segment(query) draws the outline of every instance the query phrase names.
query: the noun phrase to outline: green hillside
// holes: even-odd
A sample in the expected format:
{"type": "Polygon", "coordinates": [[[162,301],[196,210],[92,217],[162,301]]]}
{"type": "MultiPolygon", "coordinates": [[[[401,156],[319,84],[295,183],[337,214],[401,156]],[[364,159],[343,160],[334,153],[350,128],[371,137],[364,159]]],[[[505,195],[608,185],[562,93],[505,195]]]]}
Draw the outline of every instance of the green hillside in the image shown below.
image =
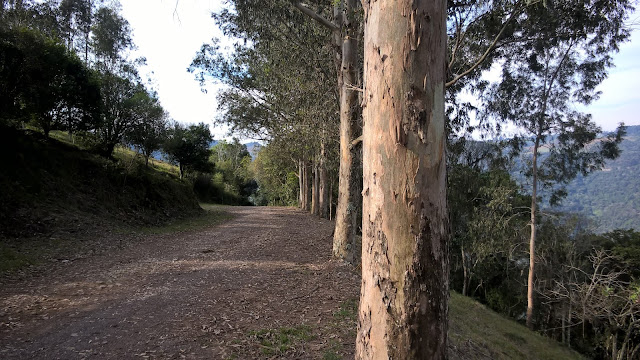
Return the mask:
{"type": "Polygon", "coordinates": [[[548,338],[529,330],[524,326],[502,316],[494,312],[483,305],[469,298],[452,292],[450,304],[449,353],[451,359],[463,359],[467,360],[484,359],[537,359],[541,360],[572,359],[584,359],[581,355],[548,338]]]}
{"type": "Polygon", "coordinates": [[[0,185],[3,189],[0,195],[0,237],[9,238],[39,236],[51,236],[57,232],[72,233],[82,229],[113,223],[140,225],[158,224],[174,218],[192,215],[202,211],[189,184],[180,181],[165,169],[144,166],[143,162],[123,153],[120,160],[110,160],[54,139],[48,139],[38,132],[8,128],[0,128],[0,151],[4,154],[0,159],[0,185]]]}
{"type": "Polygon", "coordinates": [[[567,188],[569,195],[563,202],[559,210],[581,213],[596,221],[596,232],[607,232],[618,228],[640,230],[640,126],[630,126],[627,131],[627,135],[621,144],[622,154],[617,160],[608,162],[604,170],[593,173],[586,177],[580,177],[574,180],[567,188]]]}

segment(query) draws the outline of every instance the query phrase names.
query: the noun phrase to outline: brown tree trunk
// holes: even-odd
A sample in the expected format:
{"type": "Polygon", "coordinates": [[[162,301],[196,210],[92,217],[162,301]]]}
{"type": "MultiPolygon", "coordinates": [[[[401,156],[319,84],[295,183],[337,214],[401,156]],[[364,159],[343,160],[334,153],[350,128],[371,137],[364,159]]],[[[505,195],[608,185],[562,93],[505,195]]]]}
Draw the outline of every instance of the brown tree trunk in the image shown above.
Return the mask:
{"type": "Polygon", "coordinates": [[[329,198],[328,177],[326,167],[326,150],[325,139],[321,143],[321,149],[319,171],[319,216],[323,218],[329,218],[329,213],[328,215],[329,207],[329,198]]]}
{"type": "Polygon", "coordinates": [[[303,210],[308,211],[310,210],[310,202],[311,200],[309,192],[310,187],[311,183],[310,184],[309,168],[310,168],[309,164],[305,161],[303,164],[303,210]]]}
{"type": "Polygon", "coordinates": [[[319,207],[320,195],[319,185],[320,187],[319,176],[319,166],[316,164],[314,164],[313,169],[312,195],[312,200],[311,213],[314,215],[320,215],[319,207]]]}
{"type": "Polygon", "coordinates": [[[532,183],[531,216],[531,231],[529,249],[530,247],[530,260],[527,287],[527,300],[526,325],[529,329],[533,329],[534,288],[535,249],[536,235],[536,224],[537,216],[536,212],[537,202],[537,162],[538,150],[540,142],[540,136],[537,136],[534,146],[532,164],[532,183]]]}
{"type": "Polygon", "coordinates": [[[445,127],[444,100],[446,29],[446,2],[442,0],[403,0],[371,1],[363,0],[365,22],[364,129],[363,142],[364,162],[362,277],[358,332],[356,343],[356,359],[447,359],[447,340],[449,288],[448,241],[449,231],[446,201],[445,127]]]}
{"type": "Polygon", "coordinates": [[[335,218],[336,223],[335,227],[333,245],[333,256],[348,262],[353,262],[353,250],[357,229],[357,220],[360,209],[360,199],[361,195],[358,191],[356,171],[358,167],[350,142],[356,137],[358,121],[357,117],[358,113],[357,93],[353,88],[356,81],[356,63],[358,47],[354,34],[355,30],[351,22],[353,17],[353,9],[356,4],[355,0],[344,0],[344,11],[341,17],[345,32],[342,42],[342,53],[339,77],[339,84],[341,93],[340,98],[340,159],[338,197],[338,203],[335,218]]]}
{"type": "Polygon", "coordinates": [[[329,198],[329,220],[333,220],[333,185],[334,181],[332,179],[330,183],[329,198]]]}
{"type": "Polygon", "coordinates": [[[304,209],[304,167],[302,160],[298,160],[298,168],[299,190],[299,207],[300,209],[304,209]]]}

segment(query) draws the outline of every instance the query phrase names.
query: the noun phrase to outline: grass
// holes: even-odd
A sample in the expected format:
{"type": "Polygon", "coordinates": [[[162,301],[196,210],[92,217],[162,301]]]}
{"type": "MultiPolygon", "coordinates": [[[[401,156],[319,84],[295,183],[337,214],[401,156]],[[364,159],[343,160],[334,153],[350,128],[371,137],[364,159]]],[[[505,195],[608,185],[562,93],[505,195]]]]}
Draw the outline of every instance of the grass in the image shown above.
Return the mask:
{"type": "MultiPolygon", "coordinates": [[[[140,154],[128,147],[120,145],[116,145],[113,156],[116,159],[124,163],[131,163],[144,164],[144,158],[140,154]]],[[[177,166],[159,159],[149,158],[149,167],[158,171],[178,177],[179,177],[179,170],[177,166]]],[[[59,141],[76,147],[83,150],[88,150],[82,148],[81,144],[70,139],[68,132],[56,130],[54,130],[49,133],[50,138],[55,139],[59,141]]],[[[32,130],[41,132],[36,128],[32,128],[32,130]]]]}
{"type": "Polygon", "coordinates": [[[451,358],[476,359],[537,359],[541,360],[570,359],[584,359],[581,355],[565,347],[553,340],[531,331],[524,326],[493,311],[481,304],[469,298],[452,292],[450,304],[450,320],[449,339],[458,356],[451,358]]]}
{"type": "Polygon", "coordinates": [[[329,349],[325,350],[323,354],[322,360],[341,360],[342,358],[339,354],[339,353],[342,349],[342,344],[341,344],[334,340],[329,341],[329,349]]]}
{"type": "MultiPolygon", "coordinates": [[[[129,166],[140,165],[144,165],[144,157],[130,148],[121,145],[115,146],[113,157],[125,164],[129,164],[129,166]]],[[[150,158],[149,161],[149,168],[153,169],[162,173],[168,174],[175,177],[179,177],[179,168],[175,165],[158,159],[150,158]]]]}
{"type": "MultiPolygon", "coordinates": [[[[553,340],[531,331],[524,326],[493,311],[472,299],[456,293],[451,293],[449,316],[450,316],[449,337],[449,354],[451,359],[462,359],[469,360],[481,359],[485,360],[514,359],[539,360],[554,359],[584,359],[581,355],[565,347],[553,340]]],[[[355,338],[356,334],[358,299],[349,299],[342,302],[339,307],[333,314],[332,331],[346,333],[348,337],[355,338]]],[[[343,352],[343,344],[334,340],[330,340],[323,351],[322,360],[335,360],[340,359],[343,352]]]]}
{"type": "Polygon", "coordinates": [[[250,332],[249,337],[259,343],[261,348],[261,354],[267,356],[282,355],[295,348],[296,345],[313,339],[311,327],[307,325],[300,325],[293,327],[284,327],[277,329],[264,329],[250,332]]]}
{"type": "Polygon", "coordinates": [[[0,273],[11,272],[15,271],[36,263],[37,261],[34,257],[27,254],[21,252],[14,248],[0,242],[0,273]]]}
{"type": "Polygon", "coordinates": [[[348,321],[357,321],[358,300],[354,298],[355,299],[350,299],[346,300],[341,303],[339,308],[333,315],[337,320],[348,321]]]}
{"type": "Polygon", "coordinates": [[[71,259],[80,250],[84,251],[86,246],[85,241],[79,239],[67,238],[54,238],[35,237],[27,239],[3,239],[0,242],[0,274],[10,274],[51,261],[57,260],[61,261],[71,259]]]}
{"type": "Polygon", "coordinates": [[[232,215],[226,212],[219,206],[211,204],[199,204],[205,211],[202,215],[188,218],[175,220],[160,226],[144,227],[139,230],[145,234],[162,234],[175,233],[196,230],[220,224],[228,220],[232,219],[232,215]]]}

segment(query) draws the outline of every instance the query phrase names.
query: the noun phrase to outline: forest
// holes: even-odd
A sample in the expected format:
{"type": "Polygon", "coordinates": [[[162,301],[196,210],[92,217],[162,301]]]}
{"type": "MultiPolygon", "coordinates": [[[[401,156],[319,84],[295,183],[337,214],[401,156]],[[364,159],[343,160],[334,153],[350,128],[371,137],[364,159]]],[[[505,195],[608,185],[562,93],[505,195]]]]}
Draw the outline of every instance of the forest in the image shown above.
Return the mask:
{"type": "Polygon", "coordinates": [[[15,154],[0,173],[3,237],[18,237],[46,226],[40,221],[59,209],[35,204],[54,201],[43,194],[68,182],[68,192],[83,192],[92,177],[104,179],[91,189],[91,202],[113,202],[116,209],[126,205],[119,218],[149,223],[198,213],[197,202],[233,205],[290,206],[334,222],[332,257],[361,269],[361,289],[357,315],[356,358],[447,358],[448,304],[451,290],[472,298],[589,358],[632,359],[640,357],[640,229],[638,223],[637,126],[603,133],[588,113],[576,110],[576,104],[591,105],[600,95],[598,88],[614,64],[611,57],[630,36],[629,18],[637,2],[630,0],[389,1],[387,5],[363,0],[226,0],[224,10],[212,14],[213,21],[232,42],[215,39],[200,48],[187,70],[202,84],[223,84],[213,125],[228,125],[233,140],[214,141],[208,123],[186,125],[164,110],[150,80],[141,79],[138,69],[147,59],[131,57],[132,31],[117,2],[94,0],[0,1],[0,129],[5,153],[15,154]],[[135,187],[120,200],[104,194],[126,182],[135,187]],[[40,163],[24,165],[37,153],[50,154],[40,163]],[[240,139],[252,139],[262,144],[250,150],[240,139]],[[603,205],[608,196],[625,205],[603,205]],[[67,167],[83,173],[82,179],[68,174],[67,167]],[[16,175],[6,169],[23,167],[29,170],[16,175]],[[42,185],[53,177],[62,177],[52,186],[42,185]],[[486,75],[499,68],[498,78],[486,75]],[[506,137],[506,128],[519,130],[506,137]]]}

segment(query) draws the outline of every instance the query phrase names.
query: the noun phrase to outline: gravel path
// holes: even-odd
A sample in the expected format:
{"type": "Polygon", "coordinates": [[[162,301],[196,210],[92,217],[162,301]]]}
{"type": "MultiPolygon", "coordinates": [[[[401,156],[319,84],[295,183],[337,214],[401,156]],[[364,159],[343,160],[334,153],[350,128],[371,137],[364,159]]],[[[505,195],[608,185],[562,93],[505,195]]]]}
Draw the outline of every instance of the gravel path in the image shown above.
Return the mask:
{"type": "Polygon", "coordinates": [[[258,207],[231,207],[225,209],[234,215],[233,219],[215,227],[171,235],[149,236],[127,248],[60,264],[45,273],[18,280],[1,280],[0,285],[0,358],[5,359],[182,359],[322,358],[332,356],[353,358],[355,320],[351,309],[359,292],[359,276],[353,267],[330,260],[333,223],[294,209],[258,207]]]}

